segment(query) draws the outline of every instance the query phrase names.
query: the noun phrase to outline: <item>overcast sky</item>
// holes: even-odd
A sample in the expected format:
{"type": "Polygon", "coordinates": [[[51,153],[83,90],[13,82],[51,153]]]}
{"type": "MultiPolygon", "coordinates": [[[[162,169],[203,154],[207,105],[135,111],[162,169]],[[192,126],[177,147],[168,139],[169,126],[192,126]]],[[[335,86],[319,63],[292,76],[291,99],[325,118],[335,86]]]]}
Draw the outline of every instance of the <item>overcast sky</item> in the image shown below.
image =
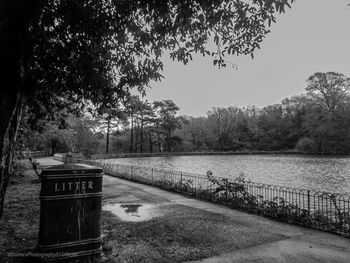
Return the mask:
{"type": "Polygon", "coordinates": [[[286,14],[278,16],[277,23],[272,25],[271,32],[263,42],[260,50],[255,53],[255,58],[245,57],[233,57],[229,59],[237,65],[237,70],[230,67],[225,69],[218,69],[214,67],[211,59],[193,55],[193,61],[186,65],[164,58],[164,79],[160,82],[152,84],[152,89],[147,91],[146,99],[150,101],[166,99],[171,99],[181,108],[180,114],[196,116],[202,116],[213,107],[240,106],[256,105],[260,107],[281,102],[284,98],[303,93],[306,85],[305,80],[315,72],[323,72],[334,71],[342,73],[350,77],[350,8],[347,0],[296,0],[291,9],[287,10],[286,14]]]}

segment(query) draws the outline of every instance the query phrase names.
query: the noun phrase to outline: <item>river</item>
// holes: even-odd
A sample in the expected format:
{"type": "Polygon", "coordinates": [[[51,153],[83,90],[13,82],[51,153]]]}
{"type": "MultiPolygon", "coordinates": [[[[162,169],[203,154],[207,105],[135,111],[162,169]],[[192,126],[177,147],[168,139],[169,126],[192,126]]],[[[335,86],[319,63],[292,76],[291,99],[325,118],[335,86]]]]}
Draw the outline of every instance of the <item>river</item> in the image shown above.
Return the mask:
{"type": "Polygon", "coordinates": [[[326,191],[335,193],[350,194],[350,157],[318,156],[292,155],[281,155],[219,155],[197,156],[180,156],[146,157],[110,159],[106,160],[113,163],[128,164],[166,169],[167,170],[175,170],[200,174],[206,174],[208,170],[212,171],[213,175],[223,177],[229,177],[233,178],[242,174],[248,179],[255,182],[321,191],[326,191]]]}

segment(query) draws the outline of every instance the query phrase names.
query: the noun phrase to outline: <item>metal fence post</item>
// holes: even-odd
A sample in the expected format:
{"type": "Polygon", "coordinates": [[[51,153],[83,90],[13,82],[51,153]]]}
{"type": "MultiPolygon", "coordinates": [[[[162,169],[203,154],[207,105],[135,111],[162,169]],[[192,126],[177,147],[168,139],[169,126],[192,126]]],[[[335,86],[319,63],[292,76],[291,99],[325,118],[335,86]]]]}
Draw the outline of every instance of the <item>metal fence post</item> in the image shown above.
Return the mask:
{"type": "Polygon", "coordinates": [[[198,198],[197,187],[197,182],[195,177],[194,181],[195,195],[196,198],[198,198]]]}
{"type": "Polygon", "coordinates": [[[130,177],[132,181],[133,178],[133,166],[131,166],[131,170],[130,177]]]}
{"type": "Polygon", "coordinates": [[[153,167],[151,170],[151,184],[154,185],[154,177],[153,179],[154,174],[153,167]]]}
{"type": "Polygon", "coordinates": [[[118,165],[117,163],[116,166],[116,175],[119,176],[118,165]]]}
{"type": "Polygon", "coordinates": [[[183,192],[183,175],[181,171],[180,176],[180,191],[183,192]]]}
{"type": "Polygon", "coordinates": [[[309,218],[310,216],[310,190],[307,190],[307,199],[308,213],[309,218]]]}
{"type": "Polygon", "coordinates": [[[228,195],[228,179],[225,180],[226,185],[225,183],[226,193],[226,205],[228,205],[228,198],[229,200],[228,195]]]}

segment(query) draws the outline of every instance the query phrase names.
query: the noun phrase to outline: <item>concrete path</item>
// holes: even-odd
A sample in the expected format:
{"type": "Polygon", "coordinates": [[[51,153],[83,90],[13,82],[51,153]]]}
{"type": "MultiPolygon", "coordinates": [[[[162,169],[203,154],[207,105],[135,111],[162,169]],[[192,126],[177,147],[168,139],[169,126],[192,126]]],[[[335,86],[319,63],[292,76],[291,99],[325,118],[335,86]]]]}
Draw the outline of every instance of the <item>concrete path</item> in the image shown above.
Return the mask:
{"type": "MultiPolygon", "coordinates": [[[[204,259],[200,262],[264,262],[268,263],[273,262],[316,262],[339,262],[350,263],[350,239],[320,231],[292,225],[271,220],[261,217],[230,209],[223,206],[201,201],[165,191],[150,186],[139,184],[113,177],[108,176],[104,176],[104,202],[112,201],[120,203],[154,203],[170,207],[174,204],[184,205],[192,208],[201,209],[211,213],[218,213],[230,218],[238,224],[249,225],[253,234],[262,229],[267,230],[273,235],[280,235],[284,237],[282,240],[277,240],[273,242],[263,243],[257,246],[241,248],[236,251],[233,247],[232,252],[211,258],[204,259]]],[[[259,235],[252,235],[252,239],[259,239],[259,235]]]]}
{"type": "MultiPolygon", "coordinates": [[[[236,235],[228,237],[236,240],[240,245],[231,249],[228,253],[217,256],[211,258],[207,258],[197,262],[217,263],[218,262],[228,263],[235,262],[264,262],[268,263],[273,262],[303,262],[307,263],[318,262],[339,262],[350,263],[350,239],[324,232],[279,222],[242,212],[230,209],[224,206],[201,201],[165,191],[150,186],[139,184],[109,176],[104,176],[103,181],[103,199],[104,205],[112,203],[143,204],[153,204],[161,207],[162,211],[174,210],[171,212],[176,212],[176,205],[180,205],[195,209],[199,209],[214,214],[220,214],[226,217],[235,225],[239,228],[245,226],[244,235],[236,235]]],[[[54,164],[59,164],[47,158],[39,158],[38,162],[43,165],[54,164]]],[[[162,217],[162,212],[158,216],[162,217]]]]}
{"type": "Polygon", "coordinates": [[[45,157],[41,158],[34,158],[37,163],[39,163],[38,168],[39,169],[40,169],[51,166],[56,165],[63,164],[63,162],[57,161],[52,158],[54,157],[45,157]]]}

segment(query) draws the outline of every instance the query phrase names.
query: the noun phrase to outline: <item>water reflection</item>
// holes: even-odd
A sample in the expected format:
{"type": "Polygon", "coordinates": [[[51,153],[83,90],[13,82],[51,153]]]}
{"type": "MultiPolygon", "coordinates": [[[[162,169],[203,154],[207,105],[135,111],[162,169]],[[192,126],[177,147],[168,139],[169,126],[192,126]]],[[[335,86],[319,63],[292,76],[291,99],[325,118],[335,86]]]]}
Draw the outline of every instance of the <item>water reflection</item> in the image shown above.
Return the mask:
{"type": "Polygon", "coordinates": [[[214,155],[209,156],[187,156],[128,158],[115,159],[108,160],[109,162],[130,163],[141,166],[155,167],[170,170],[177,170],[195,173],[206,174],[207,170],[211,170],[214,175],[224,177],[237,177],[242,173],[253,181],[261,183],[282,185],[291,187],[312,189],[318,191],[324,191],[344,193],[350,194],[350,157],[318,156],[292,155],[228,155],[224,156],[214,155]]]}
{"type": "Polygon", "coordinates": [[[108,205],[104,205],[102,209],[106,211],[109,211],[116,215],[117,217],[123,221],[128,221],[133,222],[144,221],[152,219],[152,218],[157,216],[160,214],[155,205],[151,204],[106,204],[108,205]]]}
{"type": "Polygon", "coordinates": [[[125,209],[125,211],[124,209],[125,213],[136,213],[138,212],[138,208],[142,206],[143,205],[133,204],[121,204],[120,207],[125,209]]]}

